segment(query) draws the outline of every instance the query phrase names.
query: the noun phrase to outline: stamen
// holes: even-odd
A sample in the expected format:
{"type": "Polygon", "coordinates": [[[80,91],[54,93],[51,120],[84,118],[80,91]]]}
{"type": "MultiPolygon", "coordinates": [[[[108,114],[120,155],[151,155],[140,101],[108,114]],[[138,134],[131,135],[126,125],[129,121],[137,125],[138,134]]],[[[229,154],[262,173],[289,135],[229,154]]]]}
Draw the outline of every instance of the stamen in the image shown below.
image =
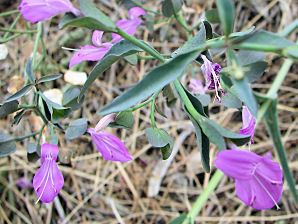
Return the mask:
{"type": "MultiPolygon", "coordinates": [[[[53,166],[52,164],[50,171],[49,170],[50,174],[50,177],[52,185],[52,189],[53,188],[55,193],[57,193],[57,191],[55,187],[55,184],[53,178],[53,166]]],[[[53,160],[52,163],[55,163],[53,160]]]]}
{"type": "MultiPolygon", "coordinates": [[[[44,180],[46,177],[46,176],[45,174],[40,182],[39,186],[36,188],[36,191],[38,191],[38,190],[41,186],[44,181],[44,180]]],[[[48,159],[44,162],[48,163],[46,165],[46,173],[48,173],[49,167],[49,160],[48,159]]]]}
{"type": "Polygon", "coordinates": [[[49,177],[49,172],[47,172],[47,173],[46,177],[47,175],[46,180],[44,186],[41,193],[39,197],[35,203],[36,204],[39,202],[44,193],[45,189],[46,188],[49,177]]]}
{"type": "Polygon", "coordinates": [[[63,50],[75,51],[79,51],[79,49],[70,48],[66,47],[62,47],[63,50]]]}

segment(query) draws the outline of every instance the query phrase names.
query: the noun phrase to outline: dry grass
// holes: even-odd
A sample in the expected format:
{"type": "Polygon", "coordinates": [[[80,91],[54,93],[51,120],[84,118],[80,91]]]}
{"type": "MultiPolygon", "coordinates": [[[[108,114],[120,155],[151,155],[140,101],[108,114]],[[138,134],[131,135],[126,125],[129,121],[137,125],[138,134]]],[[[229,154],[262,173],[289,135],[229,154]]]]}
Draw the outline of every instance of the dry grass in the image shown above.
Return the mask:
{"type": "MultiPolygon", "coordinates": [[[[65,179],[65,185],[59,197],[52,205],[35,204],[36,198],[33,189],[21,189],[16,186],[16,182],[21,176],[31,180],[35,171],[39,167],[38,163],[28,163],[26,156],[26,146],[30,141],[19,142],[17,152],[9,157],[0,159],[0,223],[60,223],[64,220],[70,223],[167,223],[181,212],[185,212],[191,208],[191,204],[207,185],[210,175],[203,172],[200,163],[200,156],[195,144],[195,137],[192,126],[183,113],[179,101],[174,108],[167,108],[161,96],[158,103],[168,118],[158,117],[159,127],[166,129],[174,138],[177,153],[161,181],[160,189],[155,181],[162,175],[161,170],[166,166],[161,161],[161,154],[149,145],[144,135],[144,128],[149,127],[149,109],[145,108],[134,113],[135,121],[133,130],[117,130],[134,157],[132,162],[124,164],[107,162],[102,159],[86,136],[74,141],[66,141],[62,135],[59,136],[61,169],[65,179]],[[154,192],[152,187],[157,188],[157,196],[148,197],[154,192]]],[[[286,185],[281,204],[281,210],[271,210],[258,212],[243,205],[235,195],[233,182],[225,177],[212,195],[198,218],[196,223],[298,223],[297,205],[295,205],[286,185]]],[[[115,64],[99,79],[95,81],[88,93],[83,108],[73,114],[72,118],[87,117],[93,126],[101,118],[94,114],[97,110],[131,85],[141,79],[157,62],[140,62],[135,68],[122,61],[115,64]]],[[[253,25],[276,32],[280,30],[297,16],[298,10],[297,1],[270,1],[252,0],[250,1],[237,1],[237,30],[245,29],[253,25]]],[[[279,93],[279,115],[281,129],[289,163],[296,179],[298,179],[297,146],[298,126],[297,65],[293,65],[279,93]]],[[[85,30],[76,30],[73,34],[67,30],[57,31],[54,19],[50,26],[46,22],[44,39],[48,50],[44,70],[65,72],[66,64],[71,53],[61,49],[61,45],[71,47],[78,47],[78,42],[82,43],[89,40],[90,33],[85,30]],[[75,40],[68,40],[72,34],[75,40]]],[[[25,62],[33,49],[34,37],[22,36],[8,43],[9,57],[0,63],[0,80],[1,100],[8,95],[8,87],[15,88],[22,84],[20,80],[25,62]]],[[[150,42],[162,52],[169,53],[185,40],[181,27],[163,22],[155,26],[154,33],[142,30],[137,36],[150,42]]],[[[34,114],[28,113],[18,127],[11,127],[12,116],[0,121],[0,130],[18,136],[30,133],[39,127],[40,123],[34,114]]],[[[236,131],[240,129],[239,114],[234,110],[226,110],[218,105],[213,105],[211,117],[222,125],[236,131]]],[[[188,4],[183,10],[190,24],[197,24],[205,9],[212,7],[214,1],[187,0],[188,4]]],[[[270,67],[261,80],[254,84],[254,88],[261,92],[267,91],[283,61],[275,56],[269,54],[268,59],[270,67]]],[[[273,147],[263,124],[257,127],[255,142],[251,149],[261,154],[268,151],[273,151],[273,147]]],[[[115,20],[126,13],[124,8],[119,8],[114,1],[101,0],[99,6],[115,20]]],[[[159,1],[147,1],[146,6],[156,11],[159,7],[159,1]]],[[[13,17],[0,18],[0,26],[8,27],[13,17]]],[[[4,6],[4,2],[8,3],[12,1],[0,1],[2,7],[1,11],[16,8],[16,3],[4,6]]],[[[66,86],[63,81],[59,81],[47,88],[66,86]]],[[[16,27],[21,30],[25,25],[21,20],[16,27]]],[[[211,158],[216,151],[214,145],[211,145],[211,158]]],[[[89,72],[92,65],[83,68],[89,72]]],[[[289,38],[295,41],[295,34],[289,38]]]]}

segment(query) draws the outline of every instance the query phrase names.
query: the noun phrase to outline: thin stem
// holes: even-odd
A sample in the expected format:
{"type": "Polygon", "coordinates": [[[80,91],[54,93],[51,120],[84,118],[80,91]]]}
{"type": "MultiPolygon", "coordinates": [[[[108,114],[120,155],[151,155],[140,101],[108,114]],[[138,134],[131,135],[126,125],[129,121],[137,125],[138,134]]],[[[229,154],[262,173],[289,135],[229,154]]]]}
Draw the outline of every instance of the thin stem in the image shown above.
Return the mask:
{"type": "Polygon", "coordinates": [[[4,38],[0,40],[0,43],[5,43],[10,41],[22,35],[23,34],[18,33],[16,34],[15,34],[5,39],[4,38]]]}
{"type": "Polygon", "coordinates": [[[145,106],[150,103],[153,99],[153,96],[151,97],[145,101],[129,109],[129,111],[134,111],[139,109],[145,106]]]}
{"type": "Polygon", "coordinates": [[[174,13],[174,16],[178,23],[182,26],[186,33],[188,40],[191,36],[192,30],[189,28],[184,18],[181,13],[181,12],[177,13],[174,13]]]}
{"type": "Polygon", "coordinates": [[[2,31],[12,33],[18,33],[22,34],[27,33],[34,33],[38,32],[35,30],[20,30],[14,29],[4,28],[0,27],[0,31],[2,31]]]}
{"type": "Polygon", "coordinates": [[[21,141],[28,138],[33,137],[39,134],[41,132],[39,131],[23,136],[19,137],[17,137],[13,140],[17,141],[21,141]]]}
{"type": "Polygon", "coordinates": [[[130,2],[134,3],[133,4],[142,8],[145,10],[154,14],[161,15],[161,13],[150,9],[146,7],[145,7],[140,3],[134,0],[130,0],[130,2]]]}
{"type": "Polygon", "coordinates": [[[32,66],[34,70],[36,67],[36,57],[38,49],[40,38],[41,40],[42,32],[42,24],[40,21],[37,25],[37,33],[34,45],[32,57],[32,66]]]}
{"type": "Polygon", "coordinates": [[[145,43],[132,36],[131,36],[119,28],[117,28],[117,33],[125,39],[129,41],[142,49],[146,52],[162,62],[165,62],[166,60],[159,52],[150,46],[145,43]]]}
{"type": "Polygon", "coordinates": [[[1,13],[0,12],[0,17],[8,16],[19,12],[19,10],[12,10],[10,11],[5,12],[1,13]]]}
{"type": "Polygon", "coordinates": [[[215,188],[216,188],[223,177],[224,175],[220,170],[216,170],[216,171],[213,175],[208,185],[196,200],[192,206],[192,208],[188,214],[186,219],[184,220],[183,224],[195,223],[194,222],[195,217],[199,214],[203,206],[204,206],[208,199],[211,193],[214,192],[215,188]]]}
{"type": "Polygon", "coordinates": [[[155,119],[155,114],[154,116],[155,112],[155,97],[151,102],[151,106],[150,117],[151,125],[154,129],[155,128],[157,127],[155,119]]]}
{"type": "MultiPolygon", "coordinates": [[[[9,28],[9,29],[13,29],[17,23],[21,15],[22,14],[18,14],[17,16],[9,28]]],[[[9,32],[8,32],[4,34],[3,38],[4,40],[8,38],[9,32]]]]}

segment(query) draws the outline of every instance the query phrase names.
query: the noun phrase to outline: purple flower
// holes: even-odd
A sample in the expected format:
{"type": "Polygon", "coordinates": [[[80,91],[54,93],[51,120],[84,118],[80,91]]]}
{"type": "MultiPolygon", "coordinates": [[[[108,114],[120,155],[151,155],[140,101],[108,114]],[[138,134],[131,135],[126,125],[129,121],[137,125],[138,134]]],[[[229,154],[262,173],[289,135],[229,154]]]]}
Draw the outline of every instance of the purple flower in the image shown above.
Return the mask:
{"type": "Polygon", "coordinates": [[[109,133],[102,131],[105,127],[107,127],[109,123],[113,122],[115,120],[116,114],[111,114],[102,118],[98,123],[95,128],[90,128],[89,127],[88,132],[91,136],[92,140],[96,147],[99,152],[105,160],[107,160],[125,162],[132,160],[132,156],[129,154],[128,150],[122,141],[117,137],[109,133]]]}
{"type": "MultiPolygon", "coordinates": [[[[140,17],[140,16],[145,15],[146,15],[146,13],[142,8],[138,7],[134,7],[130,9],[128,13],[129,17],[129,19],[122,19],[117,22],[116,25],[121,29],[127,33],[132,36],[133,35],[136,33],[138,27],[141,25],[142,21],[140,17]]],[[[112,38],[113,38],[112,42],[115,43],[119,42],[124,39],[119,35],[114,33],[112,33],[112,38]]]]}
{"type": "Polygon", "coordinates": [[[19,179],[18,179],[16,183],[17,186],[23,189],[31,188],[32,187],[32,183],[31,182],[28,178],[24,177],[23,177],[19,179]]]}
{"type": "Polygon", "coordinates": [[[60,191],[64,184],[64,180],[63,176],[56,163],[59,151],[58,146],[51,144],[46,143],[41,146],[41,167],[37,171],[33,179],[33,186],[38,197],[37,203],[40,199],[44,203],[49,203],[53,201],[60,191]]]}
{"type": "Polygon", "coordinates": [[[41,21],[47,20],[59,14],[65,13],[67,12],[71,12],[76,15],[80,14],[79,10],[76,9],[69,0],[22,0],[19,6],[19,10],[25,19],[33,23],[35,23],[41,21]]]}
{"type": "Polygon", "coordinates": [[[222,90],[220,83],[220,79],[218,74],[221,72],[221,67],[220,65],[216,63],[211,63],[213,62],[209,61],[205,55],[201,55],[202,58],[204,62],[202,66],[201,65],[201,69],[206,81],[206,88],[210,90],[215,90],[216,94],[216,98],[220,101],[219,90],[222,90]]]}
{"type": "Polygon", "coordinates": [[[254,133],[256,122],[256,120],[254,116],[250,113],[249,109],[245,106],[243,106],[242,113],[242,123],[243,121],[242,128],[240,130],[240,134],[246,135],[250,135],[251,137],[251,138],[250,142],[253,143],[254,141],[254,133]]]}
{"type": "Polygon", "coordinates": [[[215,162],[215,166],[227,175],[235,180],[236,195],[246,204],[258,210],[271,209],[274,205],[279,208],[277,204],[281,199],[283,184],[283,175],[279,164],[273,161],[270,152],[264,156],[260,156],[252,152],[238,149],[234,149],[230,150],[226,150],[218,152],[215,162]]]}
{"type": "Polygon", "coordinates": [[[92,37],[92,41],[93,45],[86,45],[81,47],[73,56],[70,61],[69,67],[71,67],[84,61],[98,61],[102,59],[105,55],[111,48],[113,46],[112,43],[102,43],[101,38],[102,40],[103,32],[104,31],[100,31],[96,30],[95,32],[94,30],[92,37]]]}
{"type": "Polygon", "coordinates": [[[206,90],[204,87],[202,82],[198,79],[191,79],[188,88],[189,86],[190,91],[194,94],[205,94],[206,90]]]}

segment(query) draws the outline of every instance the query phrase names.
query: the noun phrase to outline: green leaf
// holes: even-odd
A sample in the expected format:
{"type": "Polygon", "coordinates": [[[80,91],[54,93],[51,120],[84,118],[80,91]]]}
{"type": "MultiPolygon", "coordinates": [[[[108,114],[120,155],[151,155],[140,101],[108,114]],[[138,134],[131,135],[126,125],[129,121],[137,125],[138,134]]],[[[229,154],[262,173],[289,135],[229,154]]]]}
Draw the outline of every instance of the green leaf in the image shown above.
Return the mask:
{"type": "Polygon", "coordinates": [[[33,71],[32,60],[33,62],[32,57],[30,57],[27,62],[26,64],[25,73],[25,77],[29,77],[28,78],[32,84],[34,83],[36,79],[33,71]]]}
{"type": "Polygon", "coordinates": [[[212,10],[207,10],[205,13],[206,19],[211,23],[218,23],[220,22],[219,13],[218,15],[218,10],[216,9],[210,9],[212,10]]]}
{"type": "Polygon", "coordinates": [[[210,155],[209,157],[210,151],[210,143],[208,137],[202,132],[200,127],[199,125],[194,118],[193,119],[189,113],[188,115],[195,129],[196,137],[197,141],[197,145],[200,152],[202,163],[203,169],[204,167],[205,172],[209,173],[210,171],[210,155]]]}
{"type": "Polygon", "coordinates": [[[72,86],[66,90],[63,94],[62,105],[65,107],[69,107],[73,110],[77,110],[77,109],[81,108],[82,102],[83,104],[84,97],[78,101],[78,98],[80,94],[81,90],[79,87],[75,86],[72,86]]]}
{"type": "Polygon", "coordinates": [[[121,58],[125,57],[132,54],[143,51],[143,50],[126,40],[124,40],[114,45],[113,46],[110,50],[104,57],[102,60],[97,63],[91,72],[82,89],[79,98],[80,99],[82,98],[86,91],[95,80],[114,63],[121,58]]]}
{"type": "Polygon", "coordinates": [[[86,118],[80,118],[82,119],[78,119],[71,122],[66,130],[66,131],[65,135],[66,139],[71,140],[79,137],[83,135],[86,131],[88,126],[88,122],[86,118]]]}
{"type": "Polygon", "coordinates": [[[260,52],[244,50],[239,50],[236,54],[237,62],[238,60],[238,65],[243,66],[254,63],[260,61],[264,61],[266,56],[264,52],[260,52]]]}
{"type": "MultiPolygon", "coordinates": [[[[103,25],[104,28],[110,29],[110,31],[113,31],[116,27],[114,23],[110,18],[97,8],[95,4],[93,4],[91,0],[79,0],[80,5],[80,9],[84,16],[88,17],[93,18],[98,21],[98,23],[103,25]]],[[[103,31],[107,31],[109,30],[103,29],[99,29],[103,31]]]]}
{"type": "Polygon", "coordinates": [[[2,119],[6,117],[8,115],[12,113],[13,113],[18,110],[18,108],[19,102],[17,100],[13,100],[15,101],[12,101],[5,103],[2,105],[1,104],[0,111],[0,119],[2,119]]]}
{"type": "Polygon", "coordinates": [[[225,107],[230,108],[240,108],[242,107],[242,103],[237,97],[232,94],[232,93],[229,92],[227,93],[222,97],[222,101],[221,102],[225,107]]]}
{"type": "Polygon", "coordinates": [[[21,120],[23,116],[26,112],[26,110],[24,109],[22,110],[15,115],[14,118],[12,125],[13,124],[14,125],[18,125],[21,120]]]}
{"type": "Polygon", "coordinates": [[[134,121],[133,113],[130,111],[123,111],[119,113],[118,114],[114,122],[110,123],[109,126],[117,128],[125,128],[129,129],[133,127],[134,121]]]}
{"type": "Polygon", "coordinates": [[[262,30],[261,30],[254,32],[251,36],[240,43],[232,46],[236,49],[257,50],[259,51],[278,52],[281,50],[290,46],[294,46],[296,44],[293,42],[289,41],[289,40],[274,33],[262,30]]]}
{"type": "Polygon", "coordinates": [[[29,85],[25,85],[24,87],[14,94],[6,99],[5,102],[5,103],[17,100],[25,95],[30,91],[31,91],[32,87],[33,87],[32,84],[27,84],[29,85]]]}
{"type": "Polygon", "coordinates": [[[83,27],[91,29],[96,29],[109,32],[115,32],[116,30],[116,26],[110,18],[103,13],[98,9],[96,7],[90,0],[80,0],[80,7],[81,11],[84,16],[85,17],[75,17],[74,15],[70,14],[66,14],[60,22],[59,25],[59,29],[63,28],[67,26],[79,27],[83,27]]]}
{"type": "Polygon", "coordinates": [[[172,138],[165,130],[156,128],[147,128],[145,131],[145,133],[149,142],[152,146],[160,148],[161,152],[162,152],[163,160],[165,160],[169,158],[171,154],[173,145],[173,141],[174,142],[172,138]]]}
{"type": "Polygon", "coordinates": [[[50,75],[44,76],[37,81],[38,84],[42,83],[56,80],[62,77],[62,74],[53,74],[55,75],[50,75]]]}
{"type": "Polygon", "coordinates": [[[161,90],[165,86],[173,81],[183,74],[185,69],[197,56],[200,53],[196,50],[183,54],[181,54],[149,72],[140,82],[130,89],[125,92],[120,96],[113,100],[110,104],[106,106],[101,110],[100,114],[108,114],[114,112],[122,111],[127,109],[139,102],[144,100],[153,94],[161,90]]]}
{"type": "Polygon", "coordinates": [[[40,153],[41,149],[41,148],[40,144],[29,142],[27,145],[27,158],[29,162],[36,162],[39,158],[40,153]]]}
{"type": "Polygon", "coordinates": [[[187,214],[184,213],[182,214],[178,217],[170,221],[170,224],[183,224],[183,223],[186,219],[187,218],[187,214]]]}
{"type": "Polygon", "coordinates": [[[131,54],[133,55],[129,55],[123,58],[128,62],[128,63],[132,65],[136,65],[138,62],[138,58],[137,54],[131,54]]]}
{"type": "Polygon", "coordinates": [[[279,126],[278,122],[277,105],[277,100],[273,100],[267,99],[271,101],[270,105],[266,113],[265,114],[265,121],[267,129],[270,135],[274,145],[274,147],[278,155],[283,171],[284,175],[289,187],[290,191],[292,194],[296,203],[298,203],[298,193],[296,189],[296,185],[295,180],[293,176],[289,167],[285,149],[284,148],[284,144],[282,140],[279,126]]]}
{"type": "MultiPolygon", "coordinates": [[[[206,39],[206,30],[204,24],[205,23],[202,23],[199,31],[195,36],[191,38],[186,42],[181,47],[174,51],[171,55],[171,57],[175,57],[181,54],[184,54],[205,43],[206,39]]],[[[199,56],[199,53],[198,54],[199,56]]]]}
{"type": "Polygon", "coordinates": [[[177,99],[174,93],[170,84],[168,85],[167,85],[163,88],[162,92],[164,97],[166,98],[166,102],[168,107],[173,107],[176,103],[177,99]]]}
{"type": "Polygon", "coordinates": [[[2,133],[0,133],[0,157],[4,157],[9,155],[10,154],[15,152],[16,150],[16,142],[12,136],[2,133]]]}
{"type": "Polygon", "coordinates": [[[182,7],[183,3],[182,0],[164,0],[162,3],[162,14],[166,17],[170,17],[174,15],[180,11],[182,7]]]}
{"type": "Polygon", "coordinates": [[[234,27],[235,13],[235,8],[234,4],[232,0],[216,0],[217,7],[220,20],[225,36],[229,36],[229,34],[233,32],[234,27]]]}
{"type": "Polygon", "coordinates": [[[145,131],[146,136],[150,144],[155,147],[159,147],[158,148],[166,146],[172,139],[166,131],[162,129],[154,128],[146,128],[145,131]]]}
{"type": "Polygon", "coordinates": [[[168,144],[165,146],[160,148],[162,154],[162,158],[163,160],[167,160],[171,155],[173,147],[173,146],[172,144],[168,144]]]}
{"type": "Polygon", "coordinates": [[[256,81],[261,77],[268,65],[267,62],[263,61],[258,61],[244,66],[243,68],[245,72],[245,77],[247,78],[248,82],[251,82],[256,81]]]}

